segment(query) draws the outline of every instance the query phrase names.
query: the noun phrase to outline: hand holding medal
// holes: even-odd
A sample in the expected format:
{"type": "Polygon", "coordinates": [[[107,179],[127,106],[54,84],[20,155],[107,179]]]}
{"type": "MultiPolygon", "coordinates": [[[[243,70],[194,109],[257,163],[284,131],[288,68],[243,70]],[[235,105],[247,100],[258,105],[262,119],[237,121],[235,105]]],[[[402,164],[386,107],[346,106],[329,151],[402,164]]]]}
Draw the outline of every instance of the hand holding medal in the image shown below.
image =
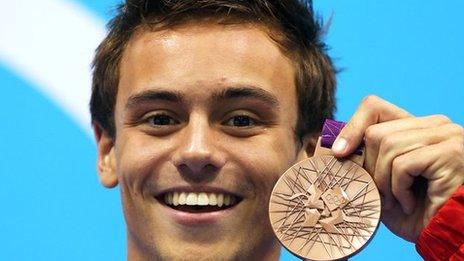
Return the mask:
{"type": "MultiPolygon", "coordinates": [[[[423,117],[415,117],[402,109],[375,96],[368,96],[361,104],[347,125],[339,134],[331,153],[339,159],[354,158],[360,144],[364,143],[364,168],[372,177],[379,190],[382,200],[382,222],[395,234],[407,240],[414,242],[436,212],[459,186],[464,183],[464,135],[463,128],[457,124],[453,123],[446,117],[438,115],[423,117]]],[[[282,234],[274,224],[277,213],[270,213],[272,225],[277,236],[284,246],[291,251],[294,247],[297,236],[284,244],[282,234]]],[[[297,164],[285,173],[276,185],[275,192],[278,187],[289,182],[284,177],[291,172],[297,164]]],[[[328,256],[319,260],[342,259],[349,257],[350,253],[344,249],[345,256],[328,256]]],[[[318,259],[313,256],[307,256],[299,250],[300,246],[292,252],[306,259],[318,259]]],[[[300,205],[307,205],[308,199],[304,196],[298,196],[301,200],[300,205]]],[[[335,246],[326,249],[323,245],[322,251],[334,253],[335,246]]],[[[272,211],[275,198],[273,193],[270,205],[272,211]]],[[[310,215],[300,216],[304,222],[310,215]]],[[[341,204],[338,209],[348,206],[341,204]]],[[[350,195],[344,190],[349,200],[350,195]]],[[[307,252],[318,252],[313,249],[307,252]]],[[[319,238],[317,244],[323,242],[319,238]]],[[[310,190],[305,192],[312,195],[310,190]]],[[[315,152],[320,155],[320,150],[315,152]]]]}
{"type": "Polygon", "coordinates": [[[323,130],[316,149],[315,156],[302,161],[296,164],[283,174],[275,186],[270,201],[270,218],[273,229],[283,246],[296,255],[305,259],[316,260],[337,260],[344,259],[357,253],[371,238],[378,227],[380,216],[380,195],[371,177],[362,167],[364,154],[361,148],[357,149],[350,160],[348,159],[341,160],[334,157],[330,149],[335,139],[345,124],[341,122],[327,120],[324,125],[323,130]]]}

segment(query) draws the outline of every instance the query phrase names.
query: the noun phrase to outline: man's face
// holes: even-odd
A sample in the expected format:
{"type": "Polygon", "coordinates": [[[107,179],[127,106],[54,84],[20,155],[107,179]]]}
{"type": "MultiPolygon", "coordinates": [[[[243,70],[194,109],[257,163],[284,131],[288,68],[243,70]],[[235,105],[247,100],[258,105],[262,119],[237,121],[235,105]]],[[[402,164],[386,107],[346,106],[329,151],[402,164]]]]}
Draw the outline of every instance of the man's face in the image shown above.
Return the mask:
{"type": "Polygon", "coordinates": [[[115,112],[116,139],[107,154],[110,160],[103,160],[120,188],[128,231],[129,257],[153,256],[165,259],[220,259],[277,256],[278,245],[273,235],[268,216],[268,202],[273,186],[281,174],[302,156],[295,143],[294,130],[297,119],[297,104],[293,66],[261,27],[238,25],[187,25],[179,28],[155,32],[140,32],[131,40],[124,53],[120,70],[120,79],[115,112]]]}

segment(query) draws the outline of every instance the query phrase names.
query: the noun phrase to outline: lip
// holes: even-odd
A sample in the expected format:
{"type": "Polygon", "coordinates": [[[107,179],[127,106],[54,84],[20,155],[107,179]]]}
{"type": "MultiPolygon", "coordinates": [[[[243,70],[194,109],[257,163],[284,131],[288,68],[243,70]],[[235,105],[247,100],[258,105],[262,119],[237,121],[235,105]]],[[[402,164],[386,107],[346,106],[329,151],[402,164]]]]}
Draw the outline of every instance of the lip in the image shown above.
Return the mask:
{"type": "Polygon", "coordinates": [[[235,211],[242,202],[244,198],[236,194],[220,188],[210,187],[197,187],[184,186],[180,187],[175,187],[164,190],[156,194],[155,199],[165,213],[168,218],[172,220],[176,223],[185,226],[191,227],[211,225],[216,224],[222,220],[227,218],[231,216],[233,211],[235,211]],[[163,194],[176,191],[187,192],[192,192],[221,193],[233,195],[239,199],[238,203],[228,208],[221,210],[209,212],[195,213],[180,211],[170,207],[164,203],[162,195],[163,194]]]}
{"type": "Polygon", "coordinates": [[[238,203],[235,205],[226,209],[217,211],[200,213],[194,213],[179,211],[172,208],[162,203],[159,203],[164,211],[166,212],[167,216],[175,222],[181,225],[186,226],[194,227],[195,226],[199,226],[212,225],[217,223],[221,220],[226,218],[232,214],[232,212],[242,203],[238,203]]]}
{"type": "Polygon", "coordinates": [[[201,193],[199,192],[212,193],[218,193],[229,194],[241,199],[245,198],[243,196],[225,189],[209,186],[198,186],[194,187],[190,186],[175,186],[177,187],[173,187],[166,189],[162,190],[159,192],[155,193],[155,197],[159,197],[166,193],[175,192],[186,192],[186,193],[190,192],[201,193]]]}

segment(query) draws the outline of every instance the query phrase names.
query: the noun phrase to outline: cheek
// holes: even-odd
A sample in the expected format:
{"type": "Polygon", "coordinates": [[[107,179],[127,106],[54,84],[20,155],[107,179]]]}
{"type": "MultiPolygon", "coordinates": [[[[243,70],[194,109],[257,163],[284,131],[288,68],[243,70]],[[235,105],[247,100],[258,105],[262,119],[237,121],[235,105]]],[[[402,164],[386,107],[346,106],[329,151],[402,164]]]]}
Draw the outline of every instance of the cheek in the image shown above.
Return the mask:
{"type": "Polygon", "coordinates": [[[289,131],[277,130],[273,130],[273,132],[257,137],[253,137],[234,148],[240,148],[240,150],[235,151],[234,155],[239,155],[237,161],[239,165],[245,171],[246,176],[255,187],[258,194],[266,200],[270,194],[275,183],[282,174],[291,166],[296,162],[296,145],[293,138],[293,134],[289,134],[289,131]]]}
{"type": "MultiPolygon", "coordinates": [[[[147,231],[147,227],[153,227],[152,221],[156,219],[151,210],[153,199],[153,192],[159,178],[155,173],[159,173],[166,151],[159,143],[154,143],[153,139],[148,136],[133,132],[128,131],[124,133],[121,131],[115,146],[116,159],[117,163],[116,170],[117,172],[121,197],[125,218],[129,228],[136,231],[138,235],[144,235],[144,231],[147,231]]],[[[152,237],[148,234],[144,236],[147,240],[152,237]]]]}
{"type": "Polygon", "coordinates": [[[160,162],[163,161],[166,150],[162,145],[158,144],[155,145],[150,137],[145,135],[141,135],[137,133],[128,133],[127,134],[121,133],[120,141],[116,143],[116,158],[117,164],[116,168],[122,191],[133,193],[144,193],[143,188],[149,187],[145,185],[148,180],[157,177],[152,173],[157,173],[157,167],[160,167],[160,162]]]}

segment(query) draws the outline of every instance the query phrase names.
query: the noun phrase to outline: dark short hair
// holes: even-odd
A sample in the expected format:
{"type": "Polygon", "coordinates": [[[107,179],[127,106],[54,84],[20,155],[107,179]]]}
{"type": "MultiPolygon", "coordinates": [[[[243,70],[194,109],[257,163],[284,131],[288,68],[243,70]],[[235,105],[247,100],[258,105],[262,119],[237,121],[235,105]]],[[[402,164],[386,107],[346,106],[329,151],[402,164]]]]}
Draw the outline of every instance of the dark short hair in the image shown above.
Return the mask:
{"type": "Polygon", "coordinates": [[[295,135],[300,141],[304,135],[319,133],[325,118],[332,118],[335,108],[335,70],[331,59],[327,53],[327,47],[322,40],[323,32],[320,20],[314,14],[311,1],[293,0],[252,0],[248,1],[240,0],[127,0],[124,4],[118,5],[116,15],[108,24],[109,33],[97,48],[93,64],[93,72],[92,93],[90,103],[90,109],[93,124],[97,124],[113,138],[116,134],[114,120],[114,110],[118,88],[121,58],[126,45],[137,30],[159,30],[201,21],[221,23],[243,23],[263,25],[268,29],[269,36],[274,40],[284,54],[293,61],[296,71],[295,79],[298,98],[298,120],[295,129],[295,135]]]}

